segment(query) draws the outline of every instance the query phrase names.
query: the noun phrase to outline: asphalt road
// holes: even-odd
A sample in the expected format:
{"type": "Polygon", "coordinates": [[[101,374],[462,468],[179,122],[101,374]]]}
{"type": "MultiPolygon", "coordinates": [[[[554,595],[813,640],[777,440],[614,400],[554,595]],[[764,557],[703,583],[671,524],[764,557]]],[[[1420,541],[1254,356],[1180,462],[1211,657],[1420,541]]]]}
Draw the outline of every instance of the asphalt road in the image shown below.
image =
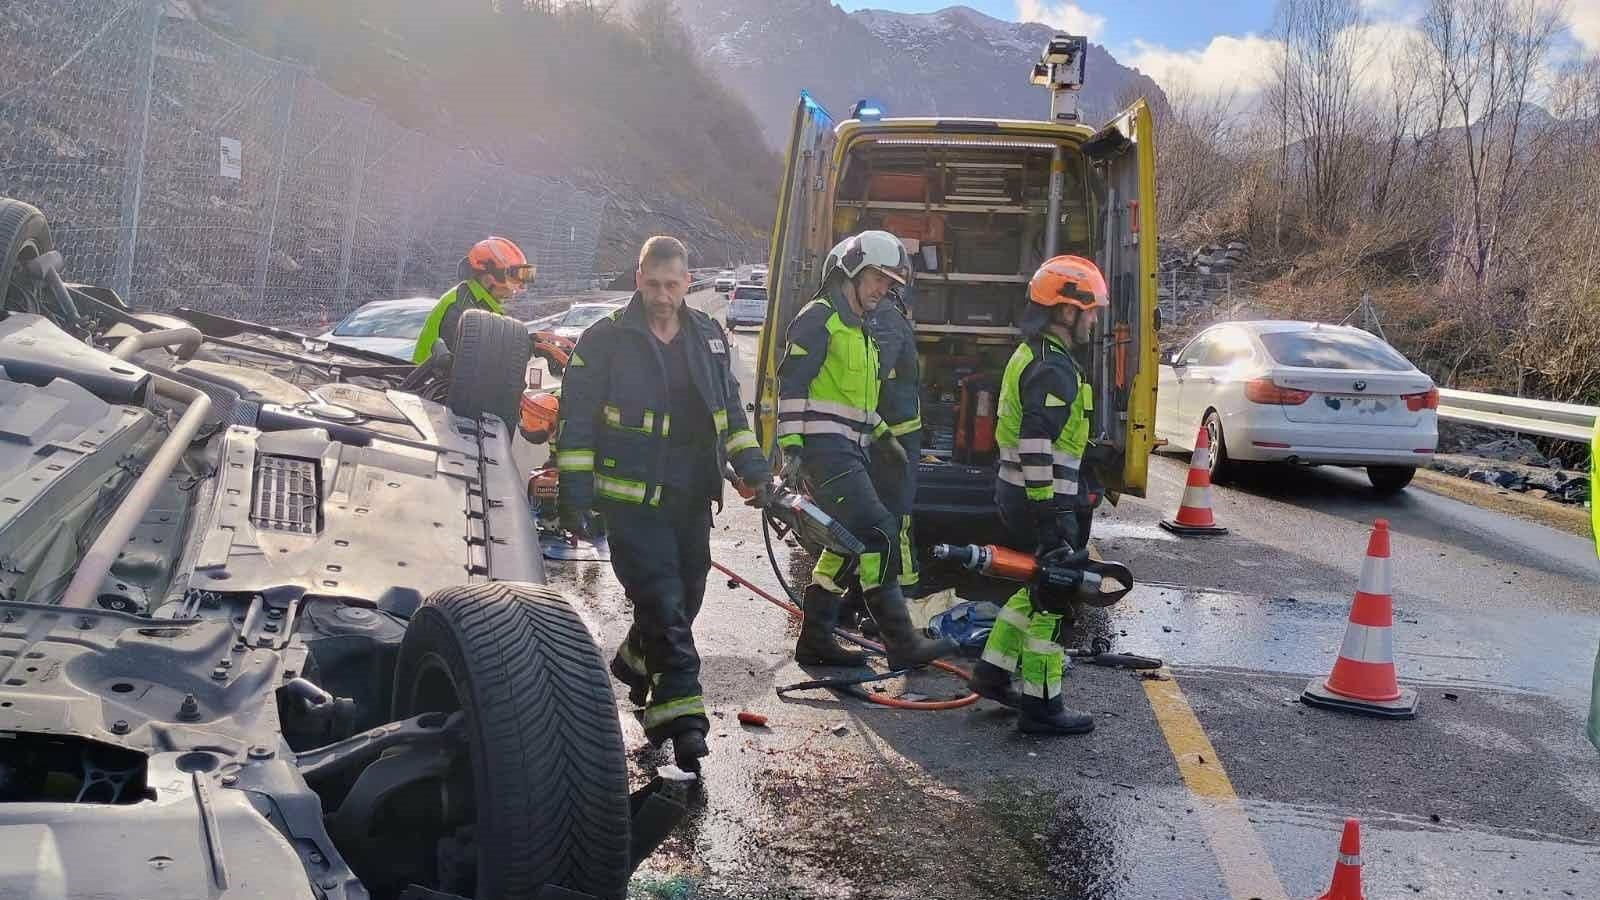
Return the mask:
{"type": "MultiPolygon", "coordinates": [[[[1356,472],[1268,470],[1214,492],[1217,518],[1232,534],[1214,539],[1177,539],[1155,526],[1178,505],[1187,460],[1153,458],[1149,500],[1129,498],[1096,518],[1095,543],[1101,555],[1128,563],[1141,585],[1110,613],[1081,623],[1075,636],[1108,635],[1120,650],[1164,657],[1169,666],[1157,681],[1116,670],[1076,665],[1066,677],[1067,701],[1097,715],[1097,731],[1082,738],[1032,739],[1016,734],[1010,714],[988,702],[948,712],[902,712],[818,691],[779,699],[772,688],[812,676],[789,659],[796,628],[785,613],[714,576],[696,629],[713,726],[704,790],[694,816],[635,876],[634,896],[669,898],[1261,898],[1315,896],[1327,888],[1344,817],[1360,817],[1368,897],[1600,897],[1600,756],[1581,734],[1600,630],[1600,573],[1591,546],[1580,538],[1412,487],[1397,499],[1378,499],[1356,472]],[[1341,640],[1371,521],[1387,517],[1394,533],[1395,643],[1401,681],[1422,695],[1415,721],[1368,720],[1306,707],[1295,699],[1311,677],[1327,675],[1341,640]],[[749,729],[734,720],[740,709],[766,714],[771,727],[749,729]]],[[[550,563],[551,580],[573,592],[609,655],[628,625],[626,601],[605,563],[550,563]]],[[[732,501],[713,531],[713,557],[770,592],[781,593],[766,559],[757,517],[732,501]]],[[[938,699],[964,693],[956,678],[920,673],[882,687],[938,699]]],[[[639,781],[664,762],[626,710],[622,716],[639,781]]],[[[928,572],[972,599],[1003,598],[1006,588],[936,570],[928,572]]],[[[741,385],[754,384],[755,334],[739,334],[741,385]]],[[[803,585],[809,562],[779,544],[780,568],[803,585]]],[[[717,314],[726,301],[708,292],[690,301],[717,314]]]]}

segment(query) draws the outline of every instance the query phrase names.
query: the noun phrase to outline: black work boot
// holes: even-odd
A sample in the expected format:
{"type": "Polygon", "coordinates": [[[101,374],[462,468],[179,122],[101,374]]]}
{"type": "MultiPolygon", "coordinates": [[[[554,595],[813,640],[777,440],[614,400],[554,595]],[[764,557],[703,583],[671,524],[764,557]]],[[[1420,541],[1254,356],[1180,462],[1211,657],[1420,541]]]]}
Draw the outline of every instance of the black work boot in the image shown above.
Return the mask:
{"type": "Polygon", "coordinates": [[[608,668],[612,675],[629,688],[628,699],[636,707],[643,707],[647,705],[651,686],[649,677],[636,672],[623,661],[619,655],[613,657],[608,668]]]}
{"type": "Polygon", "coordinates": [[[1022,698],[1021,692],[1014,687],[1010,673],[1000,667],[986,661],[980,660],[974,666],[968,685],[969,690],[984,698],[992,700],[1012,709],[1018,709],[1022,698]]]}
{"type": "Polygon", "coordinates": [[[833,636],[832,630],[837,621],[840,597],[813,583],[807,588],[803,600],[804,616],[794,652],[795,661],[803,665],[856,666],[865,664],[865,654],[844,649],[833,636]]]}
{"type": "Polygon", "coordinates": [[[1067,735],[1084,734],[1092,731],[1095,725],[1093,717],[1089,714],[1066,707],[1060,694],[1047,700],[1024,695],[1019,706],[1018,731],[1028,734],[1053,735],[1067,735]]]}
{"type": "Polygon", "coordinates": [[[936,659],[957,652],[958,644],[949,638],[931,639],[918,631],[912,624],[906,602],[897,584],[888,584],[865,592],[864,599],[878,626],[882,641],[886,648],[889,668],[894,669],[921,667],[936,659]]]}
{"type": "Polygon", "coordinates": [[[705,733],[696,728],[679,732],[672,737],[675,762],[680,769],[689,772],[699,772],[701,768],[700,759],[708,755],[710,751],[705,740],[705,733]]]}

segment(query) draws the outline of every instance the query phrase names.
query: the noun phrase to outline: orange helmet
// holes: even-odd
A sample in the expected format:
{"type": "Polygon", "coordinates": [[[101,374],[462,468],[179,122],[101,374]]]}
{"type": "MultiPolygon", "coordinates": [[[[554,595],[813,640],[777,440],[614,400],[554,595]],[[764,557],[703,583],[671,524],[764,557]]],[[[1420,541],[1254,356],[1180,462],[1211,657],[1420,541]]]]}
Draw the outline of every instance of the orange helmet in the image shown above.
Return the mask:
{"type": "Polygon", "coordinates": [[[529,443],[538,444],[546,442],[556,429],[559,415],[559,400],[553,393],[542,391],[525,391],[520,404],[520,428],[529,443]]]}
{"type": "Polygon", "coordinates": [[[1108,289],[1102,273],[1093,262],[1078,256],[1062,255],[1047,260],[1039,267],[1029,282],[1028,291],[1030,302],[1045,307],[1068,305],[1087,310],[1109,306],[1108,289]]]}
{"type": "Polygon", "coordinates": [[[536,273],[536,266],[531,263],[518,245],[507,238],[492,236],[478,242],[471,247],[465,260],[466,266],[473,275],[486,275],[497,280],[525,284],[532,282],[536,273]]]}

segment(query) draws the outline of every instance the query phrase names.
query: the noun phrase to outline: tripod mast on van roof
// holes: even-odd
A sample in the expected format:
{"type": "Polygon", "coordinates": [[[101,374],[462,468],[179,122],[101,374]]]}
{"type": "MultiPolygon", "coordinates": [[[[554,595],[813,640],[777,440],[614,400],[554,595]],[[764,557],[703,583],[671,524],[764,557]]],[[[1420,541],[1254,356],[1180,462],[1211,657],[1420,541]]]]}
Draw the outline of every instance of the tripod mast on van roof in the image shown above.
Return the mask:
{"type": "Polygon", "coordinates": [[[1078,93],[1084,85],[1087,50],[1087,37],[1078,35],[1056,34],[1041,54],[1041,62],[1034,64],[1031,84],[1048,87],[1051,93],[1051,108],[1050,121],[1060,124],[1076,124],[1080,122],[1079,101],[1078,93]]]}

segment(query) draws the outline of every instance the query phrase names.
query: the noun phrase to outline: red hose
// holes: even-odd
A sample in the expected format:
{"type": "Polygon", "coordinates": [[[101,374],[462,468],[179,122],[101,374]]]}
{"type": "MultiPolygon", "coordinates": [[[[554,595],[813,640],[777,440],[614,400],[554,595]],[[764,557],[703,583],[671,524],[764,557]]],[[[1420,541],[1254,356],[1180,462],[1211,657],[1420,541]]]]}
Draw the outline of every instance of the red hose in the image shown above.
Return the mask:
{"type": "MultiPolygon", "coordinates": [[[[899,709],[934,711],[962,708],[977,702],[979,695],[974,693],[955,699],[935,701],[911,701],[886,696],[869,691],[864,696],[871,702],[888,707],[899,709]]],[[[776,597],[714,560],[711,565],[731,579],[749,589],[763,599],[784,610],[797,620],[803,618],[803,611],[791,603],[776,597]]],[[[970,673],[952,664],[937,660],[930,665],[966,680],[970,678],[970,673]]],[[[836,633],[847,636],[851,641],[881,652],[885,651],[881,644],[834,628],[836,633]]]]}

